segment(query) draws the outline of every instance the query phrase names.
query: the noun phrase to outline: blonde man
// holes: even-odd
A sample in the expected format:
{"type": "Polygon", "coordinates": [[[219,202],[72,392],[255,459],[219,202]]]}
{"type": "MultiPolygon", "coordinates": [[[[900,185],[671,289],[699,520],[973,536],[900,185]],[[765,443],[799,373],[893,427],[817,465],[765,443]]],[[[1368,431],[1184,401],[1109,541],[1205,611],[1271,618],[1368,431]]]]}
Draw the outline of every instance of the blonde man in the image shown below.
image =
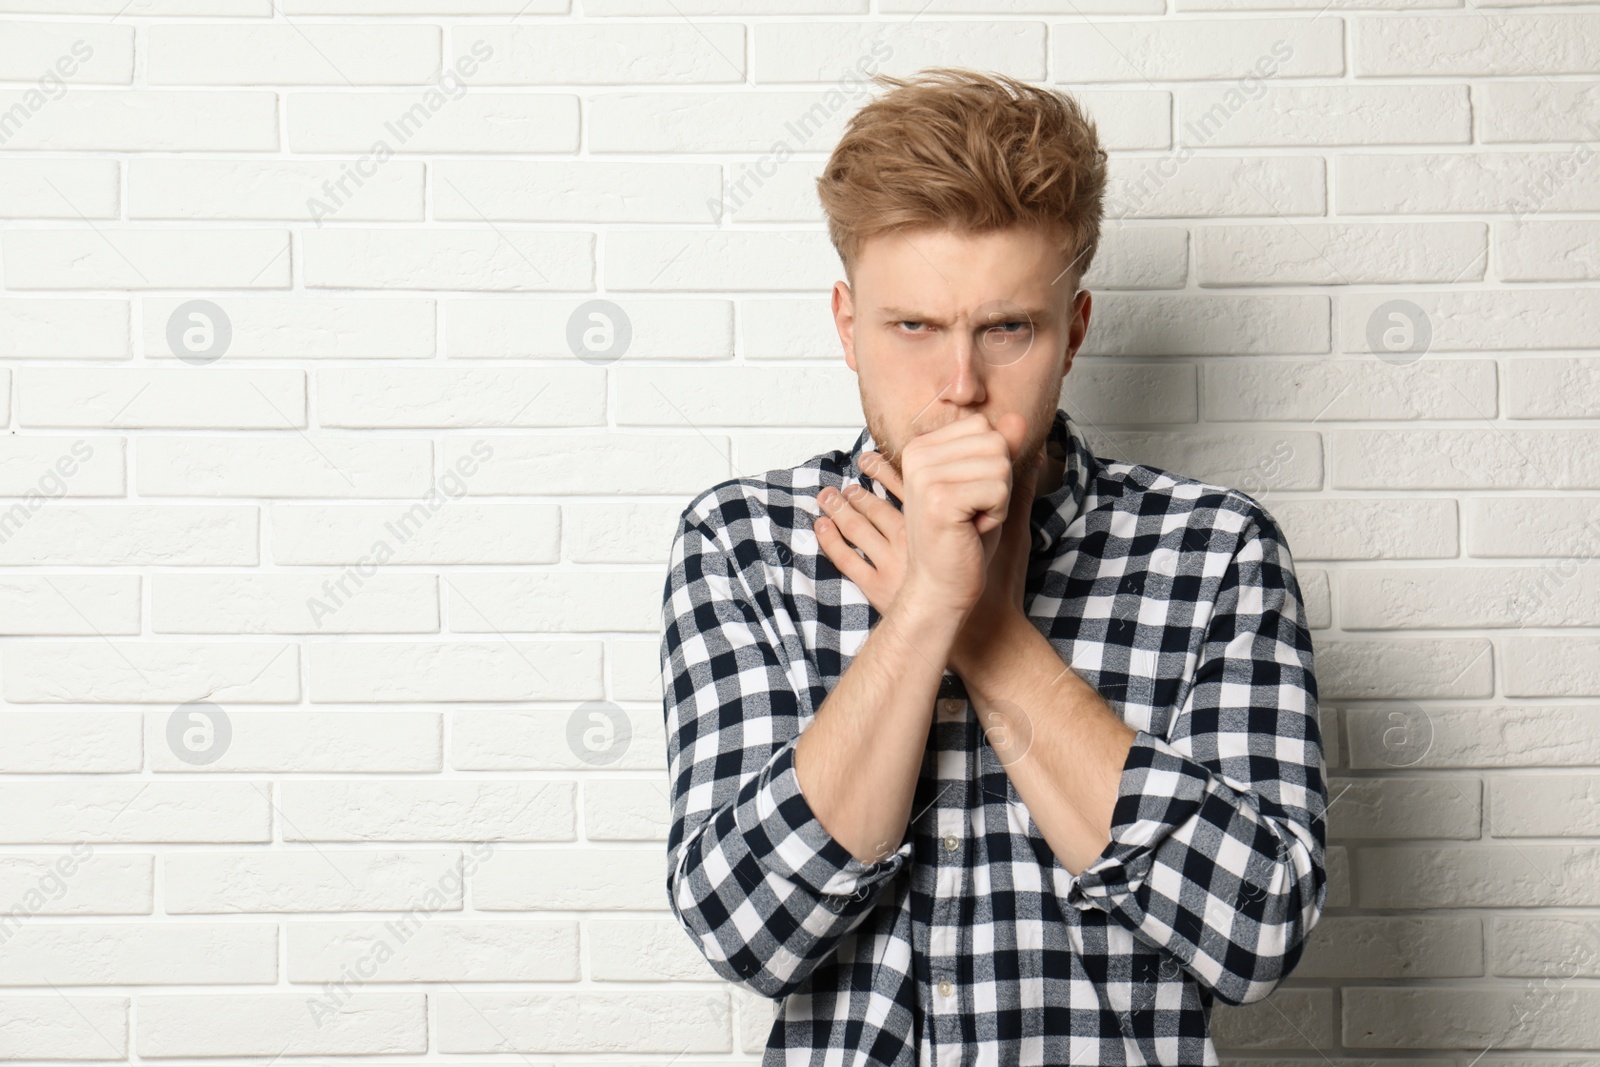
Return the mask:
{"type": "Polygon", "coordinates": [[[1099,242],[1106,163],[1093,125],[1070,98],[1006,78],[943,68],[902,80],[855,115],[817,184],[846,275],[831,303],[847,363],[857,373],[866,426],[851,450],[707,488],[682,512],[664,592],[662,662],[672,818],[666,891],[674,914],[718,974],[778,1001],[764,1065],[1217,1064],[1208,1024],[1212,1004],[1260,1001],[1292,971],[1325,903],[1324,774],[1311,645],[1288,544],[1266,509],[1241,492],[1148,466],[1098,458],[1057,401],[1088,326],[1092,295],[1079,287],[1099,242]]]}

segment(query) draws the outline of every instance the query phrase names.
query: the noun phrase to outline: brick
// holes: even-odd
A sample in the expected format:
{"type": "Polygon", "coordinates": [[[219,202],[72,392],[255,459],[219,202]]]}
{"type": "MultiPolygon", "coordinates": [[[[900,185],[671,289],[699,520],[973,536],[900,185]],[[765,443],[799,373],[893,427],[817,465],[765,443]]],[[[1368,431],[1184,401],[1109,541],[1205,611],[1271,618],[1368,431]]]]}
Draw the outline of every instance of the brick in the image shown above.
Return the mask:
{"type": "Polygon", "coordinates": [[[424,208],[424,172],[420,161],[389,160],[380,165],[327,162],[153,158],[132,160],[129,165],[129,217],[135,219],[246,219],[287,220],[320,224],[325,217],[346,221],[383,220],[422,220],[424,208]]]}
{"type": "Polygon", "coordinates": [[[1425,360],[1407,367],[1370,359],[1294,361],[1219,360],[1204,367],[1204,404],[1207,421],[1294,421],[1298,423],[1380,419],[1466,419],[1496,408],[1496,368],[1492,360],[1425,360]]]}
{"type": "Polygon", "coordinates": [[[1548,418],[1600,418],[1600,359],[1569,358],[1565,359],[1518,359],[1510,361],[1507,368],[1507,415],[1511,418],[1531,419],[1548,418]]]}
{"type": "Polygon", "coordinates": [[[1294,978],[1337,978],[1402,979],[1476,977],[1485,974],[1483,924],[1479,918],[1323,916],[1314,930],[1303,957],[1294,972],[1294,978]]]}
{"type": "Polygon", "coordinates": [[[1479,223],[1420,225],[1350,223],[1326,224],[1204,226],[1196,228],[1196,270],[1201,286],[1234,286],[1474,281],[1483,279],[1487,248],[1487,227],[1479,223]]]}
{"type": "Polygon", "coordinates": [[[1181,364],[1144,364],[1090,357],[1080,360],[1075,359],[1064,389],[1061,405],[1076,421],[1097,424],[1164,424],[1197,422],[1199,407],[1197,378],[1194,367],[1181,364]]]}
{"type": "Polygon", "coordinates": [[[1391,759],[1418,768],[1589,766],[1600,762],[1600,708],[1576,706],[1499,705],[1486,707],[1422,707],[1418,705],[1391,705],[1374,708],[1344,708],[1352,768],[1380,768],[1397,765],[1391,759]],[[1402,761],[1383,741],[1387,731],[1401,731],[1392,738],[1403,741],[1407,732],[1413,733],[1420,748],[1415,763],[1409,755],[1402,761]]]}
{"type": "Polygon", "coordinates": [[[230,745],[211,763],[197,765],[179,758],[167,742],[168,714],[151,715],[148,751],[153,769],[164,772],[220,772],[433,773],[442,767],[440,716],[424,712],[255,711],[234,709],[228,712],[231,734],[230,745]]]}
{"type": "Polygon", "coordinates": [[[478,875],[473,886],[473,902],[480,911],[557,910],[669,910],[666,888],[666,852],[660,848],[616,848],[598,849],[542,849],[531,851],[500,850],[478,875]]]}
{"type": "Polygon", "coordinates": [[[480,841],[566,841],[575,839],[575,790],[573,782],[460,781],[296,781],[280,785],[283,838],[294,841],[437,841],[453,839],[480,841]]]}
{"type": "Polygon", "coordinates": [[[1495,224],[1494,239],[1499,266],[1498,277],[1504,281],[1581,281],[1600,278],[1600,225],[1577,220],[1502,222],[1495,224]]]}
{"type": "Polygon", "coordinates": [[[395,1054],[427,1051],[426,997],[420,993],[367,993],[339,990],[337,994],[255,994],[144,996],[137,999],[135,1011],[139,1022],[137,1052],[144,1057],[185,1056],[395,1054]],[[318,1007],[308,1011],[308,1002],[318,1007]]]}
{"type": "Polygon", "coordinates": [[[1453,143],[1464,144],[1471,142],[1471,112],[1466,85],[1320,85],[1313,87],[1267,84],[1258,81],[1225,88],[1190,89],[1179,92],[1180,142],[1198,147],[1310,146],[1453,143]]]}
{"type": "MultiPolygon", "coordinates": [[[[292,295],[260,297],[229,294],[215,301],[228,318],[232,337],[224,355],[239,359],[425,359],[435,356],[436,310],[433,301],[420,298],[309,296],[292,295]]],[[[168,340],[168,323],[186,300],[181,298],[152,297],[141,299],[144,349],[147,359],[176,358],[168,340]]]]}
{"type": "Polygon", "coordinates": [[[158,633],[226,634],[233,633],[438,633],[440,625],[437,580],[431,575],[402,573],[391,575],[264,574],[260,575],[206,574],[200,575],[158,574],[151,581],[151,631],[158,633]]]}
{"type": "Polygon", "coordinates": [[[568,993],[551,992],[521,993],[474,991],[435,1000],[438,1051],[450,1053],[485,1052],[572,1052],[593,1050],[599,1034],[606,1035],[600,1042],[608,1050],[638,1052],[730,1052],[730,1019],[726,994],[662,992],[620,993],[600,992],[568,993]]]}
{"type": "Polygon", "coordinates": [[[1458,552],[1457,506],[1454,500],[1419,498],[1410,499],[1321,497],[1312,499],[1277,498],[1271,509],[1299,561],[1434,558],[1454,558],[1458,552]]]}
{"type": "Polygon", "coordinates": [[[721,980],[675,920],[596,920],[587,921],[590,974],[599,982],[640,981],[700,982],[721,980]]]}
{"type": "Polygon", "coordinates": [[[688,92],[660,93],[636,92],[600,93],[588,98],[586,134],[589,152],[605,154],[770,153],[780,144],[789,153],[830,151],[853,110],[849,98],[839,91],[741,91],[733,94],[724,90],[706,93],[688,92]]]}
{"type": "Polygon", "coordinates": [[[379,85],[420,84],[438,78],[441,52],[440,29],[420,24],[343,25],[313,22],[308,24],[270,25],[175,24],[151,26],[147,31],[147,77],[151,85],[379,85]]]}
{"type": "Polygon", "coordinates": [[[140,631],[140,578],[136,575],[55,575],[47,577],[18,575],[0,577],[0,635],[137,635],[140,631]]]}
{"type": "Polygon", "coordinates": [[[0,840],[9,843],[135,842],[264,842],[270,840],[270,804],[265,792],[246,782],[220,782],[216,783],[48,780],[30,783],[0,783],[0,798],[7,800],[0,821],[0,840]]]}
{"type": "Polygon", "coordinates": [[[1419,75],[1434,76],[1483,76],[1540,75],[1600,72],[1600,16],[1593,14],[1508,14],[1493,12],[1474,19],[1432,15],[1354,19],[1351,26],[1351,48],[1354,71],[1358,77],[1419,75]]]}
{"type": "Polygon", "coordinates": [[[1474,498],[1465,502],[1466,546],[1468,555],[1476,557],[1560,557],[1566,569],[1600,553],[1600,500],[1569,495],[1560,497],[1521,496],[1513,498],[1474,498]]]}
{"type": "Polygon", "coordinates": [[[1046,25],[1040,22],[1015,20],[940,22],[925,18],[909,23],[830,22],[819,19],[806,22],[761,22],[751,27],[758,83],[839,82],[846,72],[876,69],[878,59],[889,73],[904,74],[943,64],[977,68],[1029,81],[1043,81],[1047,76],[1046,25]]]}
{"type": "Polygon", "coordinates": [[[580,978],[577,922],[568,920],[529,922],[453,922],[435,918],[425,905],[417,914],[382,923],[342,922],[290,923],[287,927],[288,979],[294,983],[338,982],[350,973],[370,974],[369,980],[381,982],[545,982],[576,981],[580,978]]]}
{"type": "Polygon", "coordinates": [[[1225,157],[1182,153],[1151,158],[1122,157],[1109,160],[1104,213],[1107,227],[1114,227],[1124,219],[1190,217],[1258,216],[1267,213],[1284,216],[1320,216],[1327,213],[1327,185],[1324,161],[1318,157],[1281,156],[1225,157]]]}
{"type": "Polygon", "coordinates": [[[776,232],[657,230],[653,231],[611,231],[605,235],[605,285],[607,289],[653,291],[728,289],[755,290],[783,290],[819,288],[839,272],[837,254],[824,234],[789,230],[776,232]]]}
{"type": "Polygon", "coordinates": [[[304,232],[305,283],[308,288],[517,290],[586,289],[592,284],[594,269],[594,238],[585,233],[509,231],[502,229],[437,229],[421,230],[326,229],[304,232]]]}
{"type": "Polygon", "coordinates": [[[219,565],[252,566],[259,562],[257,513],[254,507],[202,507],[178,509],[157,505],[127,504],[80,506],[57,503],[36,513],[14,507],[0,512],[0,563],[8,565],[68,564],[73,565],[219,565]]]}
{"type": "Polygon", "coordinates": [[[1600,638],[1571,636],[1506,637],[1502,642],[1504,656],[1502,686],[1508,697],[1581,696],[1600,696],[1600,638]]]}
{"type": "Polygon", "coordinates": [[[1320,640],[1316,651],[1318,686],[1322,699],[1345,700],[1470,697],[1487,697],[1492,691],[1493,657],[1489,641],[1475,638],[1390,638],[1383,640],[1320,640]]]}
{"type": "Polygon", "coordinates": [[[1329,432],[1331,485],[1340,489],[1543,489],[1600,488],[1600,455],[1592,451],[1594,432],[1585,430],[1469,429],[1369,430],[1334,430],[1329,432]]]}
{"type": "Polygon", "coordinates": [[[830,425],[848,426],[860,423],[861,411],[854,373],[843,365],[824,367],[712,367],[634,368],[618,373],[616,418],[619,425],[682,427],[714,426],[830,425]]]}
{"type": "Polygon", "coordinates": [[[0,160],[0,218],[83,219],[114,219],[119,213],[119,164],[112,160],[90,159],[35,159],[14,157],[0,160]]]}
{"type": "Polygon", "coordinates": [[[75,842],[67,852],[44,854],[8,854],[0,858],[0,898],[24,909],[29,915],[147,915],[152,912],[154,893],[154,856],[134,853],[96,852],[90,842],[75,842]]]}
{"type": "Polygon", "coordinates": [[[1159,21],[1099,22],[1092,26],[1070,22],[1052,26],[1052,68],[1077,82],[1117,82],[1163,80],[1233,80],[1248,72],[1264,77],[1296,78],[1341,75],[1344,71],[1341,18],[1317,20],[1271,19],[1205,20],[1169,19],[1159,21]]]}
{"type": "Polygon", "coordinates": [[[1344,571],[1340,589],[1342,627],[1348,630],[1445,629],[1600,626],[1600,567],[1576,565],[1563,567],[1551,564],[1537,567],[1445,567],[1344,571]]]}
{"type": "Polygon", "coordinates": [[[275,230],[230,230],[139,229],[102,227],[95,230],[11,230],[0,236],[0,249],[5,255],[5,282],[11,289],[148,289],[218,287],[256,289],[287,288],[291,282],[289,233],[275,230]]]}
{"type": "Polygon", "coordinates": [[[1097,292],[1103,289],[1149,290],[1154,289],[1182,289],[1187,281],[1190,257],[1187,230],[1178,227],[1122,225],[1118,219],[1116,224],[1105,228],[1087,271],[1081,279],[1081,285],[1097,292]]]}
{"type": "Polygon", "coordinates": [[[162,858],[165,913],[175,914],[291,913],[361,911],[406,912],[432,901],[431,908],[459,911],[462,905],[462,852],[458,850],[335,849],[290,847],[261,851],[191,850],[169,853],[162,858]]]}
{"type": "MultiPolygon", "coordinates": [[[[1581,165],[1584,157],[1570,148],[1564,151],[1523,151],[1419,154],[1341,155],[1333,160],[1338,214],[1426,214],[1455,213],[1524,215],[1539,211],[1593,211],[1600,202],[1600,178],[1593,167],[1581,165]]],[[[1456,299],[1466,294],[1441,294],[1456,299]]]]}
{"type": "MultiPolygon", "coordinates": [[[[691,431],[649,434],[533,435],[494,438],[494,459],[471,482],[470,492],[480,494],[558,495],[696,494],[731,476],[727,437],[712,433],[698,434],[691,431]]],[[[447,468],[480,440],[452,436],[443,443],[443,458],[447,468]]]]}
{"type": "Polygon", "coordinates": [[[1331,350],[1329,298],[1319,295],[1185,295],[1096,293],[1093,312],[1095,325],[1078,354],[1082,356],[1182,356],[1272,354],[1276,355],[1323,354],[1331,350]]]}
{"type": "MultiPolygon", "coordinates": [[[[427,441],[389,438],[383,441],[325,436],[272,437],[261,435],[228,438],[188,435],[180,437],[144,437],[139,444],[145,462],[139,470],[140,494],[155,496],[325,497],[343,499],[379,496],[421,496],[430,485],[431,451],[427,441]]],[[[405,507],[395,504],[393,511],[397,516],[405,507]]]]}
{"type": "Polygon", "coordinates": [[[117,997],[55,994],[48,996],[0,996],[0,1017],[7,1019],[7,1026],[0,1033],[0,1055],[10,1059],[62,1059],[107,1060],[128,1057],[129,998],[117,997]]]}
{"type": "Polygon", "coordinates": [[[1600,929],[1593,918],[1494,916],[1489,921],[1490,965],[1492,975],[1517,977],[1533,977],[1586,978],[1600,976],[1600,929]]]}
{"type": "Polygon", "coordinates": [[[1600,990],[1555,988],[1533,983],[1505,984],[1489,989],[1411,987],[1346,988],[1343,992],[1344,1022],[1341,1041],[1348,1046],[1382,1048],[1455,1048],[1477,1053],[1492,1046],[1507,1049],[1588,1049],[1600,1044],[1600,990]]]}
{"type": "Polygon", "coordinates": [[[661,687],[659,656],[659,641],[630,640],[613,637],[607,641],[606,651],[608,676],[607,680],[613,699],[635,701],[656,701],[660,699],[661,687]]]}
{"type": "Polygon", "coordinates": [[[577,503],[563,506],[563,537],[565,558],[576,563],[633,563],[666,564],[682,508],[674,505],[643,502],[616,503],[577,503]]]}
{"type": "Polygon", "coordinates": [[[1490,831],[1496,837],[1600,837],[1600,777],[1593,775],[1543,775],[1537,778],[1525,776],[1494,776],[1489,779],[1490,831]]]}
{"type": "Polygon", "coordinates": [[[547,642],[510,640],[483,642],[367,642],[312,645],[309,651],[310,699],[315,702],[377,703],[392,702],[569,700],[601,699],[599,642],[547,642]]]}
{"type": "Polygon", "coordinates": [[[1331,779],[1328,786],[1330,796],[1328,834],[1346,839],[1419,838],[1457,838],[1476,839],[1480,835],[1482,806],[1480,780],[1453,776],[1448,778],[1379,778],[1331,779]]]}
{"type": "MultiPolygon", "coordinates": [[[[1478,85],[1479,139],[1484,143],[1542,141],[1586,141],[1592,136],[1586,124],[1600,120],[1600,95],[1590,81],[1558,82],[1545,80],[1509,81],[1488,80],[1478,85]]],[[[1574,163],[1588,158],[1578,145],[1573,145],[1574,163]]],[[[1494,6],[1511,6],[1509,2],[1494,6]]]]}
{"type": "Polygon", "coordinates": [[[579,363],[569,368],[483,368],[474,366],[354,369],[323,369],[316,372],[320,422],[323,426],[353,428],[460,428],[502,426],[533,427],[560,426],[603,426],[606,422],[606,375],[579,363]]]}
{"type": "MultiPolygon", "coordinates": [[[[44,773],[137,772],[142,766],[140,717],[135,713],[85,710],[68,715],[51,712],[11,711],[0,717],[0,722],[9,743],[0,752],[0,773],[44,773]]],[[[0,867],[0,899],[7,899],[5,875],[0,867]]]]}
{"type": "Polygon", "coordinates": [[[273,92],[204,90],[198,91],[133,90],[69,93],[40,107],[22,91],[0,91],[0,115],[16,115],[17,119],[0,127],[0,147],[10,150],[84,151],[273,151],[278,148],[277,101],[273,92]]]}
{"type": "Polygon", "coordinates": [[[202,15],[237,17],[267,16],[272,13],[272,0],[0,0],[0,12],[47,12],[53,14],[91,14],[117,17],[130,16],[179,16],[202,15]]]}
{"type": "Polygon", "coordinates": [[[1088,433],[1092,450],[1112,462],[1145,464],[1180,476],[1224,485],[1248,494],[1259,503],[1276,491],[1319,488],[1322,480],[1322,450],[1318,433],[1297,431],[1269,432],[1255,431],[1162,433],[1113,431],[1101,434],[1088,433]]]}
{"type": "Polygon", "coordinates": [[[5,699],[19,703],[116,702],[175,704],[206,699],[224,689],[231,703],[288,703],[299,699],[297,646],[278,643],[219,643],[145,642],[131,641],[33,642],[0,650],[0,671],[5,699]]]}
{"type": "Polygon", "coordinates": [[[133,82],[134,28],[130,25],[102,25],[74,23],[7,22],[5,39],[0,40],[0,80],[34,82],[48,96],[57,97],[71,86],[82,84],[129,85],[133,82]]]}
{"type": "Polygon", "coordinates": [[[610,25],[604,23],[564,24],[558,21],[537,24],[505,25],[479,24],[452,27],[449,59],[451,63],[480,54],[486,44],[493,53],[473,82],[485,85],[586,85],[743,83],[747,78],[744,27],[735,23],[610,25]]]}
{"type": "Polygon", "coordinates": [[[1276,991],[1269,1002],[1231,1007],[1219,1002],[1213,1008],[1211,1019],[1212,1037],[1219,1051],[1290,1050],[1323,1049],[1333,1046],[1336,1021],[1332,991],[1326,988],[1298,987],[1276,991]]]}
{"type": "Polygon", "coordinates": [[[658,573],[635,570],[615,571],[586,568],[567,571],[538,573],[478,572],[456,575],[448,579],[448,611],[452,633],[493,633],[516,632],[569,633],[631,631],[657,634],[661,623],[661,579],[658,573]]]}
{"type": "Polygon", "coordinates": [[[0,960],[0,985],[50,985],[273,984],[277,979],[277,927],[267,923],[129,925],[125,924],[73,924],[33,922],[11,932],[0,960]]]}
{"type": "Polygon", "coordinates": [[[351,153],[374,161],[391,153],[476,152],[513,153],[573,153],[579,144],[578,98],[572,95],[550,94],[467,93],[463,86],[459,92],[432,89],[419,93],[324,93],[307,91],[287,93],[289,149],[297,153],[351,153]]]}
{"type": "Polygon", "coordinates": [[[126,301],[97,299],[0,298],[0,358],[26,358],[119,360],[128,358],[131,353],[129,337],[130,308],[126,301]]]}
{"type": "Polygon", "coordinates": [[[660,780],[598,780],[585,783],[583,817],[586,841],[667,841],[670,828],[671,803],[669,794],[660,780]]]}
{"type": "Polygon", "coordinates": [[[20,423],[32,427],[76,427],[293,430],[307,425],[305,376],[301,370],[258,370],[186,367],[153,369],[117,368],[23,368],[18,377],[20,423]]]}
{"type": "Polygon", "coordinates": [[[372,565],[381,554],[389,564],[551,564],[559,559],[559,509],[552,503],[479,503],[444,497],[411,504],[303,506],[275,506],[269,513],[274,563],[294,565],[372,565]],[[384,546],[381,553],[373,551],[379,542],[384,546]]]}
{"type": "MultiPolygon", "coordinates": [[[[569,723],[575,718],[582,722],[582,707],[570,710],[509,712],[485,710],[457,712],[452,717],[450,762],[453,769],[474,771],[547,770],[586,770],[593,767],[569,741],[569,723]]],[[[628,722],[627,741],[607,768],[618,770],[665,770],[665,737],[660,715],[617,706],[628,722]]]]}
{"type": "Polygon", "coordinates": [[[483,220],[647,223],[708,221],[707,202],[719,200],[722,194],[721,166],[703,163],[678,163],[575,161],[465,160],[443,159],[433,163],[432,205],[434,218],[478,223],[483,220]]]}
{"type": "Polygon", "coordinates": [[[1553,845],[1476,843],[1468,845],[1433,846],[1413,844],[1355,849],[1358,906],[1372,908],[1527,908],[1549,906],[1591,906],[1600,901],[1600,849],[1586,844],[1553,845]]]}

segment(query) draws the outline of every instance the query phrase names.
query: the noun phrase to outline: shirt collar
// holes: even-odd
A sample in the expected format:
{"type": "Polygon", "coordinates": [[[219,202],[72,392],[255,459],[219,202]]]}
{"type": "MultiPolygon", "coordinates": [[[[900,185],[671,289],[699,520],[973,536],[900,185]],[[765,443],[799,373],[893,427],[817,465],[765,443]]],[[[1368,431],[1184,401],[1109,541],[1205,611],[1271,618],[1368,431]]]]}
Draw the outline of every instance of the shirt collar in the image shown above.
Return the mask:
{"type": "MultiPolygon", "coordinates": [[[[1064,410],[1057,408],[1046,441],[1047,450],[1065,462],[1061,487],[1035,499],[1031,516],[1034,554],[1055,554],[1064,534],[1081,511],[1088,483],[1099,464],[1088,448],[1079,430],[1064,410]]],[[[878,496],[901,508],[902,503],[879,482],[864,473],[859,464],[863,452],[876,450],[876,443],[869,429],[863,428],[850,452],[845,472],[845,482],[856,481],[878,496]]]]}

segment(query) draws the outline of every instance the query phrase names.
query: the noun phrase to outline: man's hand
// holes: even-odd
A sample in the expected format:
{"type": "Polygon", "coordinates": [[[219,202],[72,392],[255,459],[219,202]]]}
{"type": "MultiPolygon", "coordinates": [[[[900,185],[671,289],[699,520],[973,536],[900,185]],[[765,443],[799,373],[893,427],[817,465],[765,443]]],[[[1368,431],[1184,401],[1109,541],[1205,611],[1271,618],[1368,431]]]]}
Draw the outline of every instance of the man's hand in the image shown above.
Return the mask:
{"type": "MultiPolygon", "coordinates": [[[[996,440],[1004,447],[1005,494],[1000,503],[1001,524],[980,535],[978,526],[994,518],[989,511],[965,517],[971,541],[980,545],[986,561],[976,597],[972,598],[949,665],[960,671],[959,664],[978,654],[985,641],[1003,633],[1003,623],[1025,617],[1024,597],[1031,542],[1030,514],[1043,457],[1042,451],[1011,480],[1012,464],[1028,429],[1020,416],[1008,414],[1001,421],[1013,434],[985,428],[983,416],[976,414],[920,437],[907,446],[905,468],[914,470],[910,456],[916,443],[966,422],[989,440],[973,444],[990,449],[982,458],[993,459],[996,440]]],[[[872,605],[884,613],[906,586],[914,567],[908,517],[927,513],[916,505],[920,485],[936,485],[975,467],[958,463],[941,477],[909,478],[909,488],[883,459],[870,452],[863,457],[863,469],[904,503],[905,512],[861,489],[846,498],[829,489],[821,499],[832,520],[819,519],[814,528],[821,548],[840,571],[861,587],[872,605]]]]}

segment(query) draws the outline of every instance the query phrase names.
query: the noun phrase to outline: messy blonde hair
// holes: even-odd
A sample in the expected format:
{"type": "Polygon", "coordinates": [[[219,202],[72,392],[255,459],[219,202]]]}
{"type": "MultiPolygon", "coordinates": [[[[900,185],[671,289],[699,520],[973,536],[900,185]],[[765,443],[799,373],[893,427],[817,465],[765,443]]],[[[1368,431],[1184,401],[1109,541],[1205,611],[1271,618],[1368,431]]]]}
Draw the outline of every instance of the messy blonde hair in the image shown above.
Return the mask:
{"type": "Polygon", "coordinates": [[[908,80],[878,73],[872,81],[895,88],[856,111],[816,183],[831,239],[853,287],[855,265],[863,245],[871,237],[898,229],[953,226],[962,232],[981,233],[1019,225],[1042,228],[1055,238],[1077,282],[1088,270],[1099,242],[1106,178],[1106,152],[1101,148],[1095,126],[1072,97],[1007,77],[954,68],[931,68],[908,80]]]}

